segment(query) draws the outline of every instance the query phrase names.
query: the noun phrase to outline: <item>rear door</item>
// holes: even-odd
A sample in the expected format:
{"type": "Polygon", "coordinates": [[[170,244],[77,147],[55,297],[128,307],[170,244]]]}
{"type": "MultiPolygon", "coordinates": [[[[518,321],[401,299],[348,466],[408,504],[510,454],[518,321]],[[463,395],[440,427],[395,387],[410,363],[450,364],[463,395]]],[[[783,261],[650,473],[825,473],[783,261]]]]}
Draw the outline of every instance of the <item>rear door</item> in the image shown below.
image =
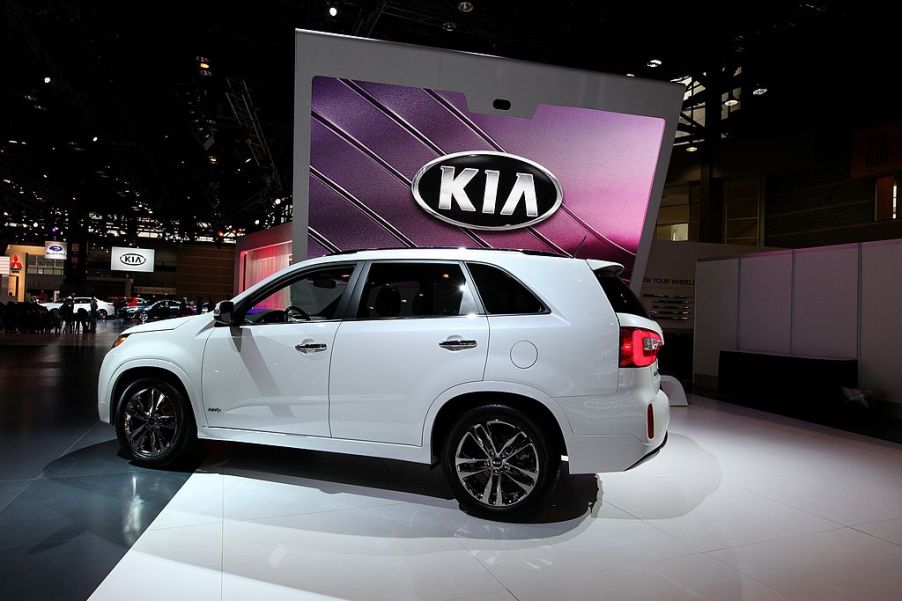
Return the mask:
{"type": "Polygon", "coordinates": [[[414,445],[422,445],[422,429],[427,410],[436,397],[454,385],[482,380],[487,356],[489,333],[487,319],[479,310],[461,264],[453,261],[376,261],[369,264],[357,287],[349,317],[340,324],[334,345],[330,378],[330,421],[332,437],[414,445]]]}

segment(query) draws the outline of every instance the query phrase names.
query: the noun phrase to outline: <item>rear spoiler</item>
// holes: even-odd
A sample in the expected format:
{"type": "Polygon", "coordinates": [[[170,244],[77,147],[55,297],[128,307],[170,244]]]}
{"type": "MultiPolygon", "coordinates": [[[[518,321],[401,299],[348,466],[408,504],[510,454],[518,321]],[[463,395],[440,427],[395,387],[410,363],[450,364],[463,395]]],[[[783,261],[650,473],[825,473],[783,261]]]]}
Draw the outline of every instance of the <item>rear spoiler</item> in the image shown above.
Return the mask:
{"type": "Polygon", "coordinates": [[[624,268],[621,264],[593,259],[586,259],[587,263],[592,271],[598,275],[607,276],[618,276],[623,272],[624,268]]]}

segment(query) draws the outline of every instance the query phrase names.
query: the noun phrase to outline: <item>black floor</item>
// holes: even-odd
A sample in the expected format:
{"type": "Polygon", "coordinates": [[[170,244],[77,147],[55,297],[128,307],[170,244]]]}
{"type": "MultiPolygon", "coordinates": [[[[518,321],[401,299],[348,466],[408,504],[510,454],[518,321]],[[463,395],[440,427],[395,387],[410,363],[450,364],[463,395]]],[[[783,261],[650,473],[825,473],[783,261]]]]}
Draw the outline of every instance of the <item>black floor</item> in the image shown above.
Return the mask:
{"type": "Polygon", "coordinates": [[[122,325],[114,321],[100,324],[97,334],[42,335],[0,333],[0,601],[51,600],[82,600],[88,597],[191,474],[137,468],[119,456],[113,428],[98,421],[96,395],[97,375],[103,357],[122,325]]]}

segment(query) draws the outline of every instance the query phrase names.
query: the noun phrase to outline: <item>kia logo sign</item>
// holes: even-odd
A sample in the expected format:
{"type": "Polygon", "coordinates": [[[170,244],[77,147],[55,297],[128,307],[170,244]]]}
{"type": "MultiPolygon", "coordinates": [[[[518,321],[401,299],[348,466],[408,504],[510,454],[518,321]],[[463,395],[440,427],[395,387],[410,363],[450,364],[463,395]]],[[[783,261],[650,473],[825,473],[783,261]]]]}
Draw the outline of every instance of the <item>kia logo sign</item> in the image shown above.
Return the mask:
{"type": "Polygon", "coordinates": [[[142,265],[146,262],[146,258],[140,254],[134,253],[127,253],[120,256],[119,259],[123,264],[130,266],[137,266],[142,265]]]}
{"type": "Polygon", "coordinates": [[[426,212],[443,221],[462,227],[481,230],[511,230],[535,225],[554,214],[562,203],[562,189],[556,177],[544,167],[530,160],[507,153],[488,151],[470,151],[446,155],[427,163],[417,173],[412,182],[412,190],[415,200],[426,212]]]}

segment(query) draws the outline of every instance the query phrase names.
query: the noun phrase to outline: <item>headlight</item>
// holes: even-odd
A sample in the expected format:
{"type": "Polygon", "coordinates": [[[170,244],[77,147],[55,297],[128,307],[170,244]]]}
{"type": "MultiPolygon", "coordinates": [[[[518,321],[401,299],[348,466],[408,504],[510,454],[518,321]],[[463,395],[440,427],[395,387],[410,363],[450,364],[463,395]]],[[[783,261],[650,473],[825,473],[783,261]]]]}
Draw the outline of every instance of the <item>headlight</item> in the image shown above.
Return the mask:
{"type": "Polygon", "coordinates": [[[129,334],[122,334],[115,340],[111,348],[111,350],[117,347],[125,341],[129,336],[129,334]]]}

